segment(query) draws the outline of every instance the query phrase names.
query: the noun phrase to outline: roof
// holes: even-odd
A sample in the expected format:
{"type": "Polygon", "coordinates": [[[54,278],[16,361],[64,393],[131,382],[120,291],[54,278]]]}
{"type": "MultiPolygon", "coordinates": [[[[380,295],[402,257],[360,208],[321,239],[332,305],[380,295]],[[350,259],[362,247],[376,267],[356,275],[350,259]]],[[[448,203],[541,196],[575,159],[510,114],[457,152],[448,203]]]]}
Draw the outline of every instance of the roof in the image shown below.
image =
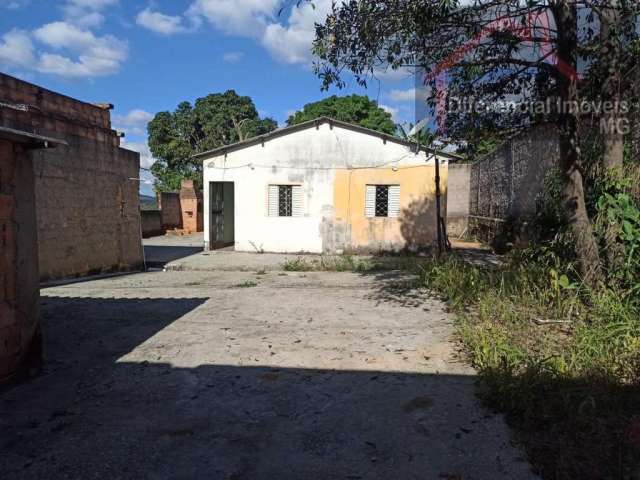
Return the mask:
{"type": "Polygon", "coordinates": [[[28,144],[33,146],[46,148],[58,145],[64,145],[68,146],[67,142],[63,140],[37,134],[21,130],[12,129],[8,127],[0,126],[0,138],[7,139],[11,141],[28,144]]]}
{"type": "MultiPolygon", "coordinates": [[[[233,144],[220,147],[194,155],[193,158],[211,157],[250,147],[279,137],[325,124],[334,125],[342,128],[380,138],[384,141],[387,141],[402,145],[415,150],[418,146],[416,143],[403,140],[394,136],[357,125],[341,121],[328,117],[319,117],[319,118],[283,128],[239,142],[233,144]]],[[[443,152],[420,146],[419,150],[424,152],[436,154],[451,159],[457,160],[463,158],[457,155],[443,152]]]]}

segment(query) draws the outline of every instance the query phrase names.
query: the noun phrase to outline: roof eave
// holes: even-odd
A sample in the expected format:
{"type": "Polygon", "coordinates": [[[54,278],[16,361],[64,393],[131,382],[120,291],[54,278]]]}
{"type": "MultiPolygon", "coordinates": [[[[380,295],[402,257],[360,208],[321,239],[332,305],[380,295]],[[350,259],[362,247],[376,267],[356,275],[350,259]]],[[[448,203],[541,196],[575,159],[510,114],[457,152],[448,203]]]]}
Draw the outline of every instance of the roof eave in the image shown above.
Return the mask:
{"type": "Polygon", "coordinates": [[[205,159],[214,157],[259,144],[263,144],[269,140],[292,133],[314,127],[318,127],[323,124],[328,123],[331,127],[332,125],[377,137],[385,141],[390,141],[410,148],[417,152],[422,151],[457,160],[462,159],[459,156],[420,146],[412,142],[405,141],[391,135],[327,117],[319,117],[319,118],[298,124],[286,127],[233,144],[221,147],[197,154],[193,155],[192,158],[199,159],[205,159]]]}
{"type": "Polygon", "coordinates": [[[68,146],[68,143],[64,140],[20,130],[2,126],[0,126],[0,138],[14,142],[26,145],[30,148],[52,148],[59,145],[68,146]]]}

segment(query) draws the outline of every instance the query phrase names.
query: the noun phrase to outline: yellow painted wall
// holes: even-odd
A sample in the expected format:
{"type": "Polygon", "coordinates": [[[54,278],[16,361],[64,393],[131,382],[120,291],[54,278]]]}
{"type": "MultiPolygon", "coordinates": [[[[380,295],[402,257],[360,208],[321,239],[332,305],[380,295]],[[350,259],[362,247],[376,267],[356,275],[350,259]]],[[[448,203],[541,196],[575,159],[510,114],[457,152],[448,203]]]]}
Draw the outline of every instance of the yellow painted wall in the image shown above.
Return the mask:
{"type": "MultiPolygon", "coordinates": [[[[437,233],[436,226],[435,199],[435,166],[400,167],[395,171],[390,168],[383,169],[377,168],[368,169],[340,170],[336,172],[334,187],[334,221],[345,233],[344,239],[345,247],[356,250],[363,249],[397,249],[407,247],[419,247],[435,243],[437,233]],[[366,218],[365,213],[365,193],[366,185],[400,185],[400,213],[398,218],[366,218]]],[[[448,168],[445,166],[440,168],[442,197],[442,214],[446,219],[446,189],[448,168]]]]}

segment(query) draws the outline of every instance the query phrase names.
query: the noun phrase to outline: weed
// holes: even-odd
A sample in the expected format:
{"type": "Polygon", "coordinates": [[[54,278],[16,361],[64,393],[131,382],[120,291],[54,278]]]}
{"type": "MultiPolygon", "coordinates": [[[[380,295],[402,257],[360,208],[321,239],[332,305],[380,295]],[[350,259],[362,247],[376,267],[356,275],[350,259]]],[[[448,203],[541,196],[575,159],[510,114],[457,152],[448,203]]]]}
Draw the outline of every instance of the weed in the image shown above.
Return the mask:
{"type": "Polygon", "coordinates": [[[423,284],[448,302],[457,314],[457,330],[472,363],[481,375],[480,396],[488,405],[503,411],[522,436],[530,457],[546,478],[562,479],[585,478],[632,478],[628,473],[640,466],[640,445],[632,432],[640,429],[640,315],[637,300],[624,291],[609,287],[594,292],[584,287],[570,264],[561,261],[550,252],[521,251],[514,254],[502,267],[487,267],[470,265],[454,255],[438,259],[430,259],[423,267],[423,284]]]}
{"type": "Polygon", "coordinates": [[[283,269],[286,271],[297,271],[304,272],[314,270],[313,266],[307,261],[302,257],[297,257],[296,259],[288,260],[283,264],[283,269]]]}

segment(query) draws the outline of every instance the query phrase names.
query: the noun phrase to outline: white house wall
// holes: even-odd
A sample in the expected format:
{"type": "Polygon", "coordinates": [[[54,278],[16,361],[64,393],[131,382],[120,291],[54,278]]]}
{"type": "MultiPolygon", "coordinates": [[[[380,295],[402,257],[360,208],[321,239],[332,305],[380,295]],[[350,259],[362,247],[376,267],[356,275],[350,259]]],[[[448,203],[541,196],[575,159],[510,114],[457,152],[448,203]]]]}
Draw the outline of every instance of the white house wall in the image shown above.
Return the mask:
{"type": "Polygon", "coordinates": [[[204,210],[204,238],[208,241],[210,234],[209,182],[235,182],[235,249],[241,251],[291,252],[306,252],[321,253],[331,244],[349,242],[350,225],[348,220],[335,221],[336,201],[336,174],[343,178],[350,168],[374,167],[377,172],[384,170],[391,172],[411,166],[424,166],[429,162],[424,152],[414,153],[408,147],[371,135],[325,124],[266,140],[263,144],[252,145],[204,161],[204,196],[206,206],[204,210]],[[302,217],[268,217],[268,184],[301,184],[303,192],[302,217]],[[327,228],[331,229],[332,241],[327,238],[327,228]]]}

